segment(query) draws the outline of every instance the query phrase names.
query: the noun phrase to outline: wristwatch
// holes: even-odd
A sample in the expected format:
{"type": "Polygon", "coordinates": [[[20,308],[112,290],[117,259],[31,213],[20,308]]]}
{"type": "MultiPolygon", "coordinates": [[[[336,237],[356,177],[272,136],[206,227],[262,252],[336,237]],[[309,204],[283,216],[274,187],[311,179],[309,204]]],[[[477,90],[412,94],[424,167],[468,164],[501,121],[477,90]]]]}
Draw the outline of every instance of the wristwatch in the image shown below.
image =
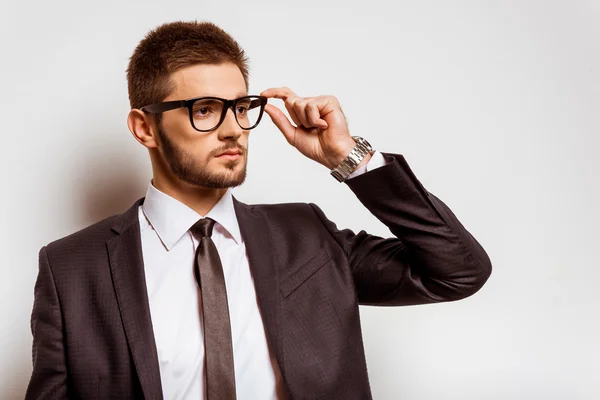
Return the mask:
{"type": "Polygon", "coordinates": [[[369,143],[361,137],[357,136],[352,136],[356,143],[356,146],[352,149],[350,153],[335,169],[331,170],[331,175],[340,182],[345,181],[350,174],[354,171],[366,155],[374,151],[369,143]]]}

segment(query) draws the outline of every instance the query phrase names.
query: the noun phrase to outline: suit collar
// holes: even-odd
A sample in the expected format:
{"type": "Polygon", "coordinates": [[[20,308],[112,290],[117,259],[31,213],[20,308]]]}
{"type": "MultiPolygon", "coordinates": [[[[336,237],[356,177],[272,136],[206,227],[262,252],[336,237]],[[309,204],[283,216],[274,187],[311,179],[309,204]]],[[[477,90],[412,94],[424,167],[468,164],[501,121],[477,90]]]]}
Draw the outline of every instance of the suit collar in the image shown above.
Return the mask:
{"type": "Polygon", "coordinates": [[[129,228],[132,224],[137,223],[139,224],[138,213],[138,207],[144,203],[145,198],[140,198],[126,211],[116,217],[111,228],[115,233],[119,234],[123,232],[129,228]]]}

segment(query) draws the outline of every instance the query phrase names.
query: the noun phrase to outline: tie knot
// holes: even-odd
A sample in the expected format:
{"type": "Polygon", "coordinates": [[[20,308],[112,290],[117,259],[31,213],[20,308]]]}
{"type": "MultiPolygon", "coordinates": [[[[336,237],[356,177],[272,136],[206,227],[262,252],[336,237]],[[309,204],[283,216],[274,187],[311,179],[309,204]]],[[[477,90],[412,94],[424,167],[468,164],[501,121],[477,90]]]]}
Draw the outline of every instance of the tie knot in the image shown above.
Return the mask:
{"type": "Polygon", "coordinates": [[[211,237],[213,229],[215,222],[212,218],[202,218],[193,225],[190,230],[193,235],[200,240],[202,237],[211,237]]]}

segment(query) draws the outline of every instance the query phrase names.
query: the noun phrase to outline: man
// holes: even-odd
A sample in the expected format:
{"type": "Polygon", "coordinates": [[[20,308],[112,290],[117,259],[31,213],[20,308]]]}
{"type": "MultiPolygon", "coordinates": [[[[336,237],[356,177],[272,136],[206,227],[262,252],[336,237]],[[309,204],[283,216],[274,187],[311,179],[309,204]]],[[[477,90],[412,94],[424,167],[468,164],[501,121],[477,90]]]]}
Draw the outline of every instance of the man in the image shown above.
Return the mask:
{"type": "Polygon", "coordinates": [[[462,299],[478,291],[491,274],[491,264],[484,250],[440,200],[424,189],[400,154],[374,152],[363,138],[351,136],[337,99],[331,96],[300,98],[287,88],[267,89],[259,95],[248,94],[247,57],[233,38],[212,23],[179,22],[162,25],[147,35],[136,48],[127,70],[131,110],[127,123],[135,139],[149,150],[153,171],[146,195],[121,215],[113,216],[41,248],[31,323],[33,338],[33,371],[26,398],[138,399],[371,399],[357,305],[412,305],[462,299]],[[344,181],[361,202],[396,235],[388,239],[336,227],[315,204],[246,205],[232,196],[230,188],[244,183],[250,131],[259,124],[264,110],[297,151],[328,168],[338,181],[344,181]],[[267,103],[268,98],[282,99],[295,125],[277,108],[267,103]]]}

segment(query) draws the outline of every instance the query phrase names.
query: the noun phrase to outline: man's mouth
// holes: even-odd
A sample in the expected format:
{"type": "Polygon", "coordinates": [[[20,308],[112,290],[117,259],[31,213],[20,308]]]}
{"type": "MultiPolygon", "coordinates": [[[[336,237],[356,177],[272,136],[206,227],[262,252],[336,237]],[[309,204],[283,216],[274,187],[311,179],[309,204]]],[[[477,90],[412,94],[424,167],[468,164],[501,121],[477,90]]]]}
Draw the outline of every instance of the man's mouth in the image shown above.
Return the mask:
{"type": "Polygon", "coordinates": [[[217,155],[217,158],[231,160],[235,160],[240,158],[242,153],[238,150],[229,150],[217,155]]]}

